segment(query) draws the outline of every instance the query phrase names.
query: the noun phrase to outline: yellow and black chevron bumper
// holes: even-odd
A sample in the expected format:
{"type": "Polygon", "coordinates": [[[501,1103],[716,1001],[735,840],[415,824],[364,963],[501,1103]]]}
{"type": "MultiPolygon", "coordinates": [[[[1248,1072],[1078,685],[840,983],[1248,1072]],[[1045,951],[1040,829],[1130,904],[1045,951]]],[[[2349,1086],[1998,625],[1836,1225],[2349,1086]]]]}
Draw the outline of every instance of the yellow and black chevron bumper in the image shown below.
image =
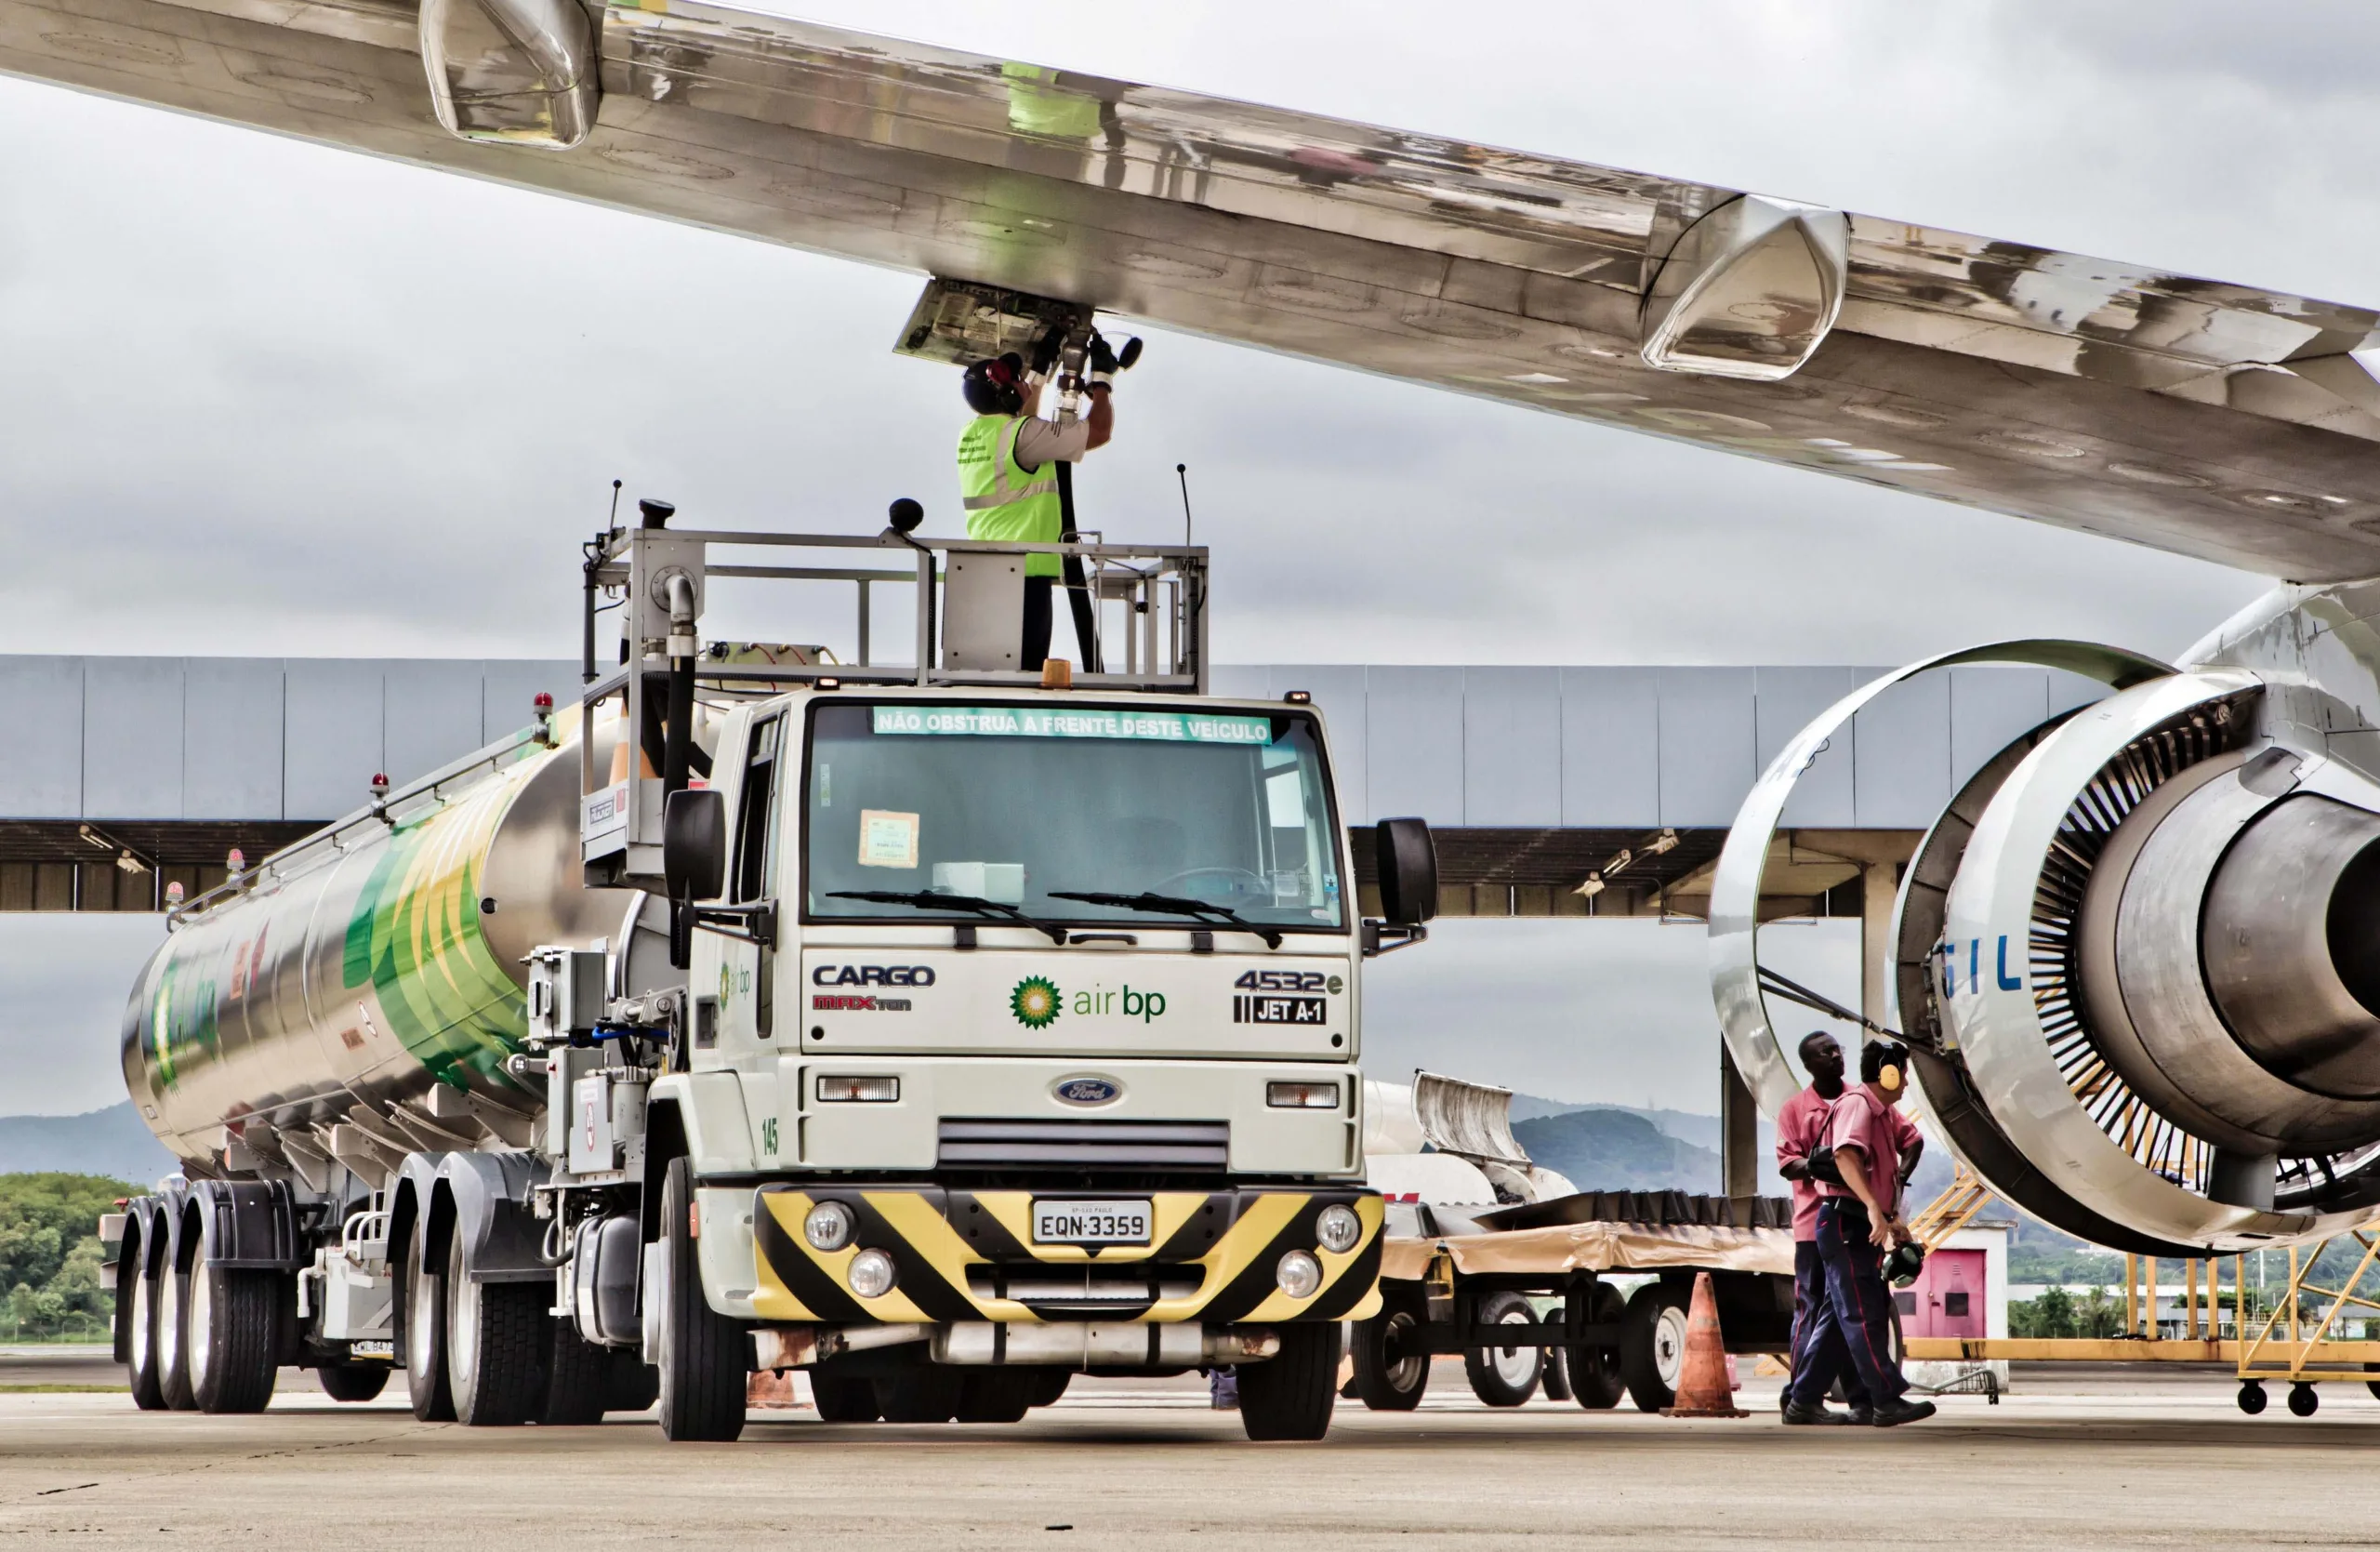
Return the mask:
{"type": "Polygon", "coordinates": [[[1280,1322],[1365,1319],[1378,1312],[1382,1204],[1377,1194],[1358,1188],[1267,1188],[1150,1193],[1155,1229],[1149,1245],[1087,1246],[1033,1243],[1030,1227],[1035,1192],[1010,1190],[972,1191],[839,1185],[762,1187],[755,1203],[756,1315],[765,1320],[840,1323],[991,1321],[1280,1322]],[[857,1219],[853,1240],[835,1252],[817,1252],[803,1239],[802,1223],[815,1203],[844,1202],[857,1219]],[[850,1290],[846,1273],[852,1258],[867,1247],[888,1252],[898,1271],[893,1289],[866,1299],[850,1290]],[[1276,1264],[1291,1248],[1312,1252],[1324,1269],[1322,1284],[1304,1299],[1292,1299],[1276,1286],[1276,1264]],[[1332,1202],[1354,1207],[1363,1226],[1362,1239],[1347,1253],[1331,1253],[1318,1244],[1315,1219],[1332,1202]]]}

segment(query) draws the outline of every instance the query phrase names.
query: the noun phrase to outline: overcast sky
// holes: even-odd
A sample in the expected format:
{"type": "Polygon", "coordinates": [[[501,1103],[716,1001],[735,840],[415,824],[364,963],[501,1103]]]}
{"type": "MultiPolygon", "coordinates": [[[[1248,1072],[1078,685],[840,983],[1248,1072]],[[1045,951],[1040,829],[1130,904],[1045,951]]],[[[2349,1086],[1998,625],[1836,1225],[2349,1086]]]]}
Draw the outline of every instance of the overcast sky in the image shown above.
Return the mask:
{"type": "MultiPolygon", "coordinates": [[[[953,527],[951,444],[963,415],[947,374],[890,353],[919,280],[21,83],[0,81],[0,411],[10,428],[0,467],[0,651],[568,656],[575,650],[575,550],[616,476],[709,524],[872,529],[890,497],[913,493],[953,527]]],[[[1442,5],[1048,0],[1030,6],[808,0],[816,20],[1792,197],[2354,303],[2380,300],[2379,10],[2361,4],[1832,4],[1507,5],[1472,7],[1453,29],[1442,5]]],[[[1086,509],[1123,537],[1174,533],[1173,464],[1191,465],[1202,539],[1218,548],[1217,651],[1225,661],[1884,663],[1991,637],[2065,633],[2173,653],[2263,585],[2243,574],[1944,505],[1234,348],[1166,336],[1123,387],[1118,441],[1084,475],[1086,509]]],[[[1709,1109],[1708,1007],[1690,932],[1553,924],[1456,929],[1384,976],[1448,1007],[1493,1007],[1515,1043],[1509,1081],[1567,1094],[1709,1109]]],[[[57,969],[64,942],[0,922],[0,971],[20,986],[36,962],[106,1052],[75,1092],[110,1099],[121,944],[80,977],[57,969]]],[[[849,637],[839,617],[741,622],[753,635],[849,637]]],[[[46,1018],[0,1039],[60,1041],[46,1018]]],[[[21,1109],[79,1108],[26,1089],[21,1109]]]]}

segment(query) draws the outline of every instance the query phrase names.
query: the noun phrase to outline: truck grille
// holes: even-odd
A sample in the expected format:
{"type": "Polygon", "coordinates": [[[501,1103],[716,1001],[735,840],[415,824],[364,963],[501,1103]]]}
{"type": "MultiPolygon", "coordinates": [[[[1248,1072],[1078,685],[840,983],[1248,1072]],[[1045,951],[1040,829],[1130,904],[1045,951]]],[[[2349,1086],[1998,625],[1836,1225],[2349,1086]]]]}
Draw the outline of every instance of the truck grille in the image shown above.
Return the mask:
{"type": "Polygon", "coordinates": [[[1206,1269],[1195,1265],[1140,1265],[1111,1268],[1093,1267],[1060,1267],[1037,1266],[1029,1267],[985,1263],[968,1267],[969,1292],[979,1299],[1011,1299],[1032,1306],[1092,1307],[1124,1309],[1143,1309],[1157,1300],[1194,1297],[1204,1284],[1206,1269]]]}
{"type": "Polygon", "coordinates": [[[939,1165],[944,1168],[1061,1170],[1108,1168],[1223,1171],[1229,1163],[1229,1124],[1223,1121],[1166,1121],[1110,1120],[994,1120],[944,1119],[939,1129],[939,1165]]]}

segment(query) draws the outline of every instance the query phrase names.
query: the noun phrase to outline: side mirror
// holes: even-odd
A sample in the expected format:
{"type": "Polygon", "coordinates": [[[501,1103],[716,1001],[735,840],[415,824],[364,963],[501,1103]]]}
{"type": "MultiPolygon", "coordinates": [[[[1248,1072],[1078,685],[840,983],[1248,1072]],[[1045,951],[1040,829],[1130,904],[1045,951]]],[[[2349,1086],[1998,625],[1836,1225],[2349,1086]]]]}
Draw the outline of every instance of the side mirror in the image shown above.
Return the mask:
{"type": "Polygon", "coordinates": [[[1435,847],[1425,821],[1413,817],[1383,819],[1376,827],[1376,862],[1383,921],[1398,926],[1417,926],[1436,915],[1438,890],[1435,847]]]}
{"type": "Polygon", "coordinates": [[[670,898],[683,901],[711,899],[721,895],[725,882],[727,829],[722,794],[711,789],[691,789],[669,793],[665,813],[663,845],[664,875],[670,898]]]}

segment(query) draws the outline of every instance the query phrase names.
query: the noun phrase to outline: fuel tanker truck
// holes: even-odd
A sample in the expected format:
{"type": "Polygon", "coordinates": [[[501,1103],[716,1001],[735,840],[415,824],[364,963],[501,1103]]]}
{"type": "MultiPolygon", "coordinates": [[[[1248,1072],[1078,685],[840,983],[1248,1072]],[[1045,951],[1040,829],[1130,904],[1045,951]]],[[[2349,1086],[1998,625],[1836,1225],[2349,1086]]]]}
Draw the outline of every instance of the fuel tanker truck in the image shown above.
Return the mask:
{"type": "Polygon", "coordinates": [[[1074,1373],[1158,1374],[1233,1365],[1251,1439],[1319,1438],[1333,1402],[1342,1322],[1375,1315],[1382,1204],[1363,1183],[1359,975],[1365,957],[1421,940],[1435,900],[1435,853],[1419,820],[1349,830],[1336,801],[1324,722],[1302,693],[1276,703],[1209,697],[1203,550],[923,542],[914,502],[874,537],[676,530],[662,502],[588,547],[586,682],[581,700],[346,817],[181,907],[129,1000],[122,1053],[132,1098],[184,1167],[114,1219],[118,1350],[139,1407],[249,1412],[266,1405],[282,1366],[310,1366],[334,1399],[370,1399],[401,1373],[416,1416],[485,1426],[579,1423],[654,1403],[671,1439],[734,1439],[754,1372],[802,1370],[826,1419],[1008,1422],[1058,1398],[1074,1373]],[[852,584],[915,587],[919,667],[891,669],[699,636],[708,589],[723,577],[852,584]],[[1081,580],[1084,672],[1020,670],[1015,641],[1026,556],[1055,550],[1081,580]],[[870,550],[874,565],[720,564],[717,550],[800,559],[833,548],[870,550]],[[620,664],[596,669],[597,598],[618,598],[620,664]],[[1376,914],[1362,913],[1354,857],[1375,858],[1376,914]]]}

